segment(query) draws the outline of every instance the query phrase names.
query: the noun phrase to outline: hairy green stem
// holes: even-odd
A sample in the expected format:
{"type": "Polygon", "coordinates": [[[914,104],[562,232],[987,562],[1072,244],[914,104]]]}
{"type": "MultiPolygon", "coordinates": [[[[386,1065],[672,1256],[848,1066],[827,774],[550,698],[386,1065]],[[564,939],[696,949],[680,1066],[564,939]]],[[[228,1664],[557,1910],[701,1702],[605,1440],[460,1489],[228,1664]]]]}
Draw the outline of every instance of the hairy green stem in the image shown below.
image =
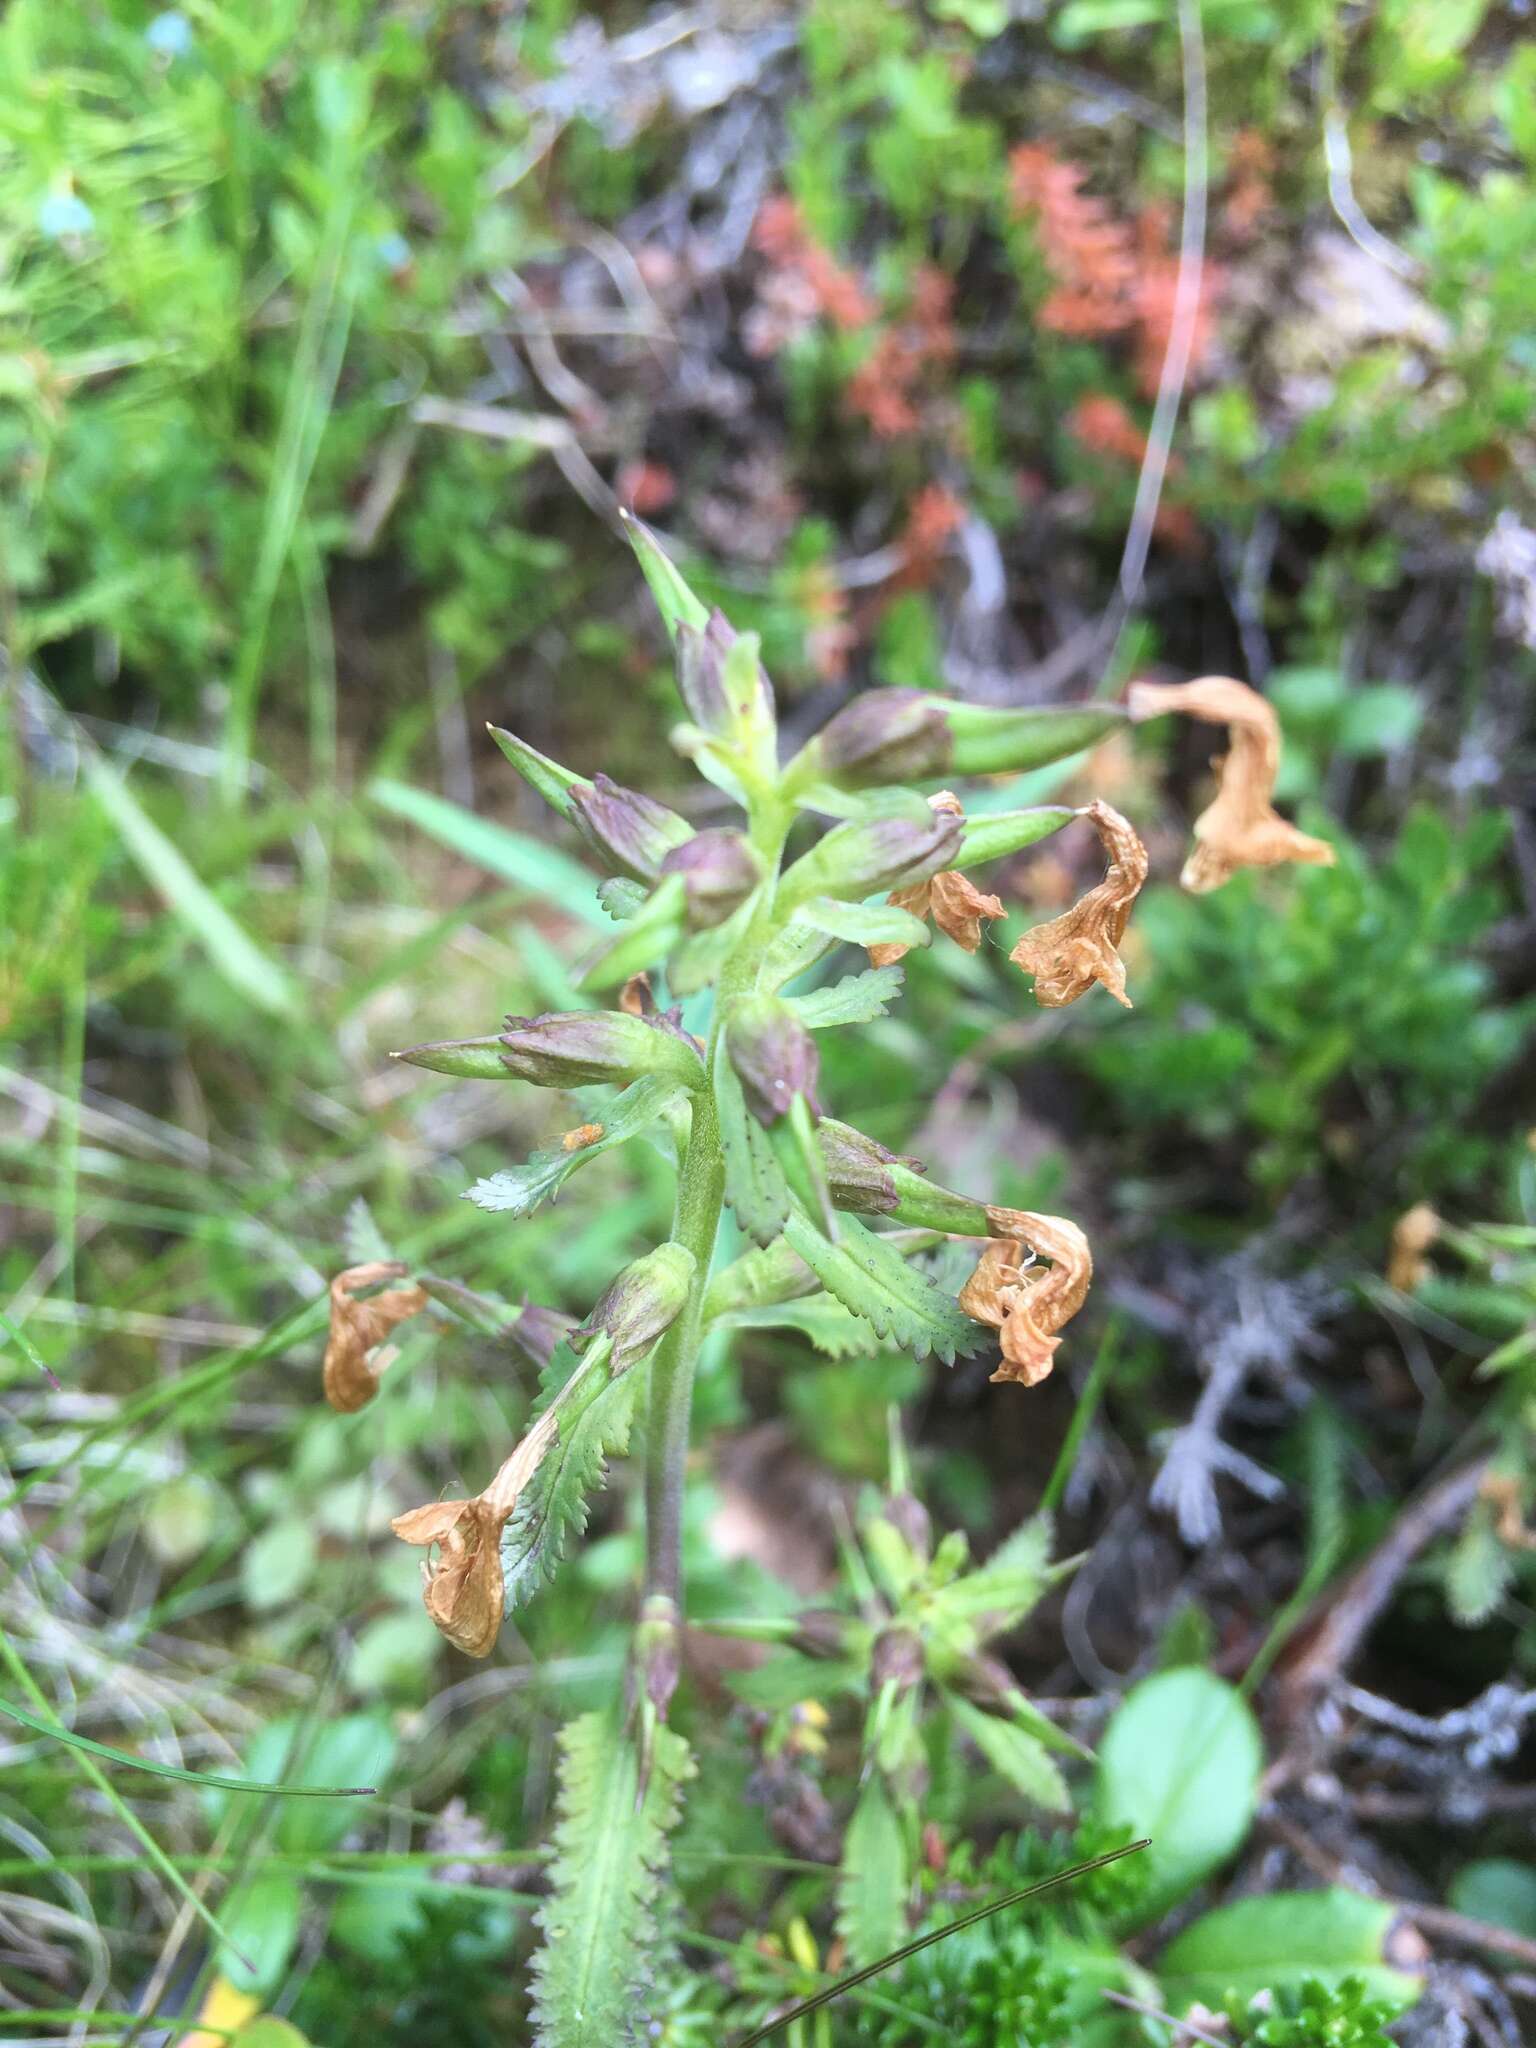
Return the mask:
{"type": "MultiPolygon", "coordinates": [[[[682,1614],[682,1519],[694,1373],[704,1325],[703,1309],[724,1198],[724,1163],[712,1080],[694,1096],[691,1130],[681,1165],[672,1236],[695,1256],[695,1268],[685,1306],[662,1339],[651,1361],[645,1483],[647,1552],[645,1595],[669,1599],[682,1614]]],[[[754,805],[750,833],[768,876],[755,918],[721,973],[706,1068],[712,1077],[715,1042],[730,998],[751,987],[761,957],[775,926],[774,900],[776,879],[792,815],[775,797],[754,805]]]]}

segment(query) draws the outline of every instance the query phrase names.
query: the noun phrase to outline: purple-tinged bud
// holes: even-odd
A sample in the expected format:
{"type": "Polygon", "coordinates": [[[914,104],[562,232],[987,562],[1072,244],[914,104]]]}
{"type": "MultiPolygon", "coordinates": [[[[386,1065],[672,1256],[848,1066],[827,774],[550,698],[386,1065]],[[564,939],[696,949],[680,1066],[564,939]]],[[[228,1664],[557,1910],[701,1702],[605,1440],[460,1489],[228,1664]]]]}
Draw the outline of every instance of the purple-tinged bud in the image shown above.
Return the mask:
{"type": "Polygon", "coordinates": [[[514,1350],[530,1365],[541,1371],[546,1367],[558,1346],[577,1328],[576,1319],[560,1311],[528,1302],[505,1333],[514,1350]]]}
{"type": "Polygon", "coordinates": [[[621,1012],[593,1011],[548,1014],[530,1018],[510,1017],[499,1042],[503,1067],[508,1073],[541,1086],[568,1087],[600,1082],[626,1084],[648,1074],[669,1075],[694,1090],[704,1086],[705,1069],[692,1040],[658,1022],[621,1012]]]}
{"type": "Polygon", "coordinates": [[[741,637],[717,608],[710,613],[702,632],[685,623],[677,631],[678,676],[680,693],[695,725],[714,738],[738,736],[743,725],[763,724],[772,729],[777,714],[771,685],[756,655],[756,643],[733,654],[741,637]]]}
{"type": "Polygon", "coordinates": [[[724,828],[712,828],[699,832],[667,854],[661,865],[661,875],[681,874],[685,884],[688,922],[695,931],[713,928],[725,922],[756,889],[762,877],[761,865],[747,840],[741,834],[724,828]]]}
{"type": "Polygon", "coordinates": [[[853,1649],[865,1629],[865,1624],[832,1609],[811,1609],[800,1612],[795,1618],[795,1631],[790,1644],[803,1654],[815,1658],[828,1659],[844,1657],[853,1649]]]}
{"type": "Polygon", "coordinates": [[[833,1201],[838,1208],[859,1213],[888,1213],[895,1209],[900,1198],[889,1167],[898,1161],[898,1156],[863,1133],[836,1120],[825,1117],[818,1122],[816,1133],[833,1201]]]}
{"type": "Polygon", "coordinates": [[[682,817],[651,797],[621,785],[600,773],[591,786],[571,791],[571,819],[599,856],[636,880],[654,884],[668,855],[693,839],[693,829],[682,817]]]}
{"type": "Polygon", "coordinates": [[[893,1153],[866,1134],[834,1119],[822,1118],[817,1127],[817,1136],[833,1201],[838,1208],[858,1213],[894,1214],[901,1222],[963,1236],[986,1236],[990,1228],[985,1205],[929,1181],[919,1160],[893,1153]]]}
{"type": "Polygon", "coordinates": [[[949,811],[928,809],[923,817],[896,815],[854,821],[834,827],[788,869],[780,886],[778,901],[782,909],[792,909],[820,895],[856,902],[881,891],[910,886],[951,865],[958,852],[963,828],[961,818],[949,811]]]}
{"type": "Polygon", "coordinates": [[[816,1108],[815,1093],[819,1072],[819,1053],[813,1035],[785,1002],[771,996],[745,998],[732,1008],[726,1026],[726,1048],[740,1082],[749,1112],[762,1124],[771,1125],[787,1114],[797,1095],[816,1108]]]}
{"type": "Polygon", "coordinates": [[[649,1594],[642,1605],[633,1640],[633,1677],[639,1692],[663,1722],[681,1674],[681,1634],[677,1606],[669,1596],[649,1594]]]}
{"type": "Polygon", "coordinates": [[[611,1341],[611,1372],[615,1377],[647,1354],[684,1309],[696,1269],[696,1260],[685,1246],[668,1241],[625,1268],[600,1299],[571,1341],[581,1350],[593,1336],[603,1332],[611,1341]]]}
{"type": "Polygon", "coordinates": [[[897,1626],[887,1628],[876,1638],[871,1655],[870,1674],[872,1686],[877,1690],[892,1682],[900,1692],[910,1691],[921,1682],[924,1675],[924,1653],[921,1639],[913,1630],[897,1626]]]}
{"type": "Polygon", "coordinates": [[[843,708],[812,742],[821,777],[839,788],[849,790],[932,779],[949,773],[953,744],[944,701],[914,689],[886,688],[868,691],[843,708]]]}
{"type": "Polygon", "coordinates": [[[932,1524],[930,1516],[922,1503],[912,1493],[903,1491],[892,1495],[882,1504],[882,1517],[893,1526],[916,1558],[925,1561],[931,1557],[932,1524]]]}

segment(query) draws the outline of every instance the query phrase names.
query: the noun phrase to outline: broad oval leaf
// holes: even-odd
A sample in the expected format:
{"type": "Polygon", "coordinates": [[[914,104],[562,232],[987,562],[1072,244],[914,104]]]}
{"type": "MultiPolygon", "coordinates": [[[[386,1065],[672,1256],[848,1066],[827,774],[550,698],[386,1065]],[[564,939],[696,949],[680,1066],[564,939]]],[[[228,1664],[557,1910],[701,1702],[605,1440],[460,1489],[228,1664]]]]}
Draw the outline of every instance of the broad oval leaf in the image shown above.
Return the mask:
{"type": "Polygon", "coordinates": [[[1351,1976],[1363,1980],[1370,1994],[1404,2010],[1420,1996],[1420,1980],[1385,1962],[1386,1940],[1396,1915],[1393,1905],[1337,1887],[1313,1892],[1278,1893],[1243,1899],[1202,1916],[1165,1949],[1156,1972],[1171,2010],[1179,2014],[1197,2002],[1219,2009],[1230,1997],[1244,2003],[1260,1991],[1298,1988],[1310,1978],[1331,1987],[1351,1976]]]}
{"type": "Polygon", "coordinates": [[[1134,1687],[1111,1718],[1100,1746],[1095,1805],[1101,1822],[1152,1838],[1141,1862],[1146,1884],[1136,1903],[1133,1925],[1150,1921],[1188,1893],[1238,1849],[1248,1833],[1255,1807],[1263,1752],[1259,1731],[1250,1709],[1231,1685],[1198,1667],[1165,1671],[1134,1687]]]}

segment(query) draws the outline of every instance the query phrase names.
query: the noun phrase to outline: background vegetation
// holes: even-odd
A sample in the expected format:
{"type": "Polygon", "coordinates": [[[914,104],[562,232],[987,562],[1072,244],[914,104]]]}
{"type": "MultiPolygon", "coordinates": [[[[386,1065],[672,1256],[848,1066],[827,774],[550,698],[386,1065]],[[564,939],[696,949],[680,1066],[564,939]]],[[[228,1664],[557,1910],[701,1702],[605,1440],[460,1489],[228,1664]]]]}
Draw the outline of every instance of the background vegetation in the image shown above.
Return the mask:
{"type": "Polygon", "coordinates": [[[564,760],[682,801],[670,654],[613,514],[632,505],[763,650],[794,742],[857,690],[909,684],[1010,705],[1114,695],[1130,677],[1232,672],[1265,690],[1287,734],[1281,798],[1339,857],[1186,897],[1174,882],[1213,736],[1120,740],[997,801],[1114,799],[1154,855],[1125,949],[1136,1006],[1037,1011],[1005,948],[1094,874],[1074,835],[1006,871],[1003,944],[913,955],[901,1005],[822,1048],[837,1113],[992,1200],[1081,1217],[1100,1280],[1046,1384],[992,1388],[986,1362],[822,1356],[797,1332],[740,1331],[709,1349],[696,1393],[685,1672],[673,1714],[696,1754],[643,2019],[669,2048],[736,2038],[851,1964],[1143,1828],[1157,1849],[934,1946],[792,2032],[795,2048],[922,2042],[1518,2042],[1536,1989],[1530,1718],[1536,1710],[1536,1161],[1528,1047],[1536,982],[1536,507],[1532,503],[1536,56],[1521,9],[1475,0],[1063,0],[834,0],[722,10],[398,0],[60,7],[15,0],[0,20],[0,590],[6,710],[0,805],[0,1712],[0,2036],[318,2044],[531,2042],[527,1961],[547,1881],[556,1729],[619,1698],[641,1555],[635,1473],[620,1464],[580,1551],[478,1666],[442,1646],[389,1516],[469,1482],[526,1421],[536,1385],[498,1337],[418,1317],[374,1405],[337,1417],[319,1399],[329,1278],[376,1256],[573,1313],[669,1227],[670,1171],[641,1146],[593,1162],[552,1207],[512,1225],[459,1197],[563,1127],[548,1098],[410,1075],[387,1052],[577,1002],[576,965],[606,929],[582,846],[544,818],[482,734],[490,718],[564,760]],[[1072,1811],[970,1703],[924,1694],[910,1887],[860,1761],[870,1673],[761,1646],[807,1606],[908,1602],[919,1634],[1011,1540],[989,1654],[1096,1763],[1067,1762],[1072,1811]],[[256,1799],[174,1774],[379,1788],[369,1800],[256,1799]],[[1066,1575],[1020,1544],[1049,1506],[1066,1575]]]}

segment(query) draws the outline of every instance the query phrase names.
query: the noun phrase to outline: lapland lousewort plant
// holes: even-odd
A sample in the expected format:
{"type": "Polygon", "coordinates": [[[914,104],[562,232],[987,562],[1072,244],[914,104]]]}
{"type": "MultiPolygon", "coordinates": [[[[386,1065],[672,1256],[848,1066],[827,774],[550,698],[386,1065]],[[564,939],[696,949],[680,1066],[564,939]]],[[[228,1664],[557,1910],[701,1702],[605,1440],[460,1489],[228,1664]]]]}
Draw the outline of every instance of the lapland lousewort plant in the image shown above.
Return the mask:
{"type": "MultiPolygon", "coordinates": [[[[1103,802],[966,816],[960,796],[913,786],[1029,770],[1084,749],[1137,717],[1172,708],[1231,721],[1235,738],[1217,801],[1202,819],[1193,886],[1208,887],[1240,861],[1328,857],[1268,809],[1276,755],[1272,715],[1245,686],[1221,679],[1133,696],[1133,705],[1001,710],[893,688],[862,695],[781,766],[773,695],[753,637],[703,607],[644,528],[631,537],[674,644],[686,718],[673,743],[744,814],[740,828],[698,830],[664,804],[602,776],[580,778],[504,731],[493,734],[513,767],[580,835],[608,872],[598,893],[617,930],[586,967],[581,986],[614,1006],[507,1020],[499,1034],[413,1048],[396,1056],[435,1073],[561,1089],[605,1084],[615,1092],[557,1146],[476,1185],[470,1199],[515,1221],[548,1200],[585,1161],[646,1132],[663,1137],[678,1163],[672,1237],[622,1272],[579,1326],[534,1308],[499,1325],[542,1374],[534,1422],[478,1496],[423,1505],[395,1519],[398,1537],[425,1550],[425,1605],[443,1635],[472,1657],[490,1653],[503,1620],[543,1585],[586,1524],[588,1497],[643,1420],[647,1563],[626,1710],[583,1716],[562,1737],[561,1803],[534,2000],[544,2043],[629,2039],[655,1943],[655,1906],[689,1752],[666,1718],[680,1667],[683,1495],[695,1361],[707,1330],[768,1321],[951,1361],[998,1333],[998,1379],[1030,1387],[1044,1378],[1093,1277],[1088,1240],[1070,1220],[1000,1207],[931,1184],[922,1168],[833,1117],[821,1089],[817,1033],[879,1018],[900,991],[900,958],[938,933],[972,952],[1003,905],[967,877],[1083,817],[1101,837],[1108,871],[1071,911],[1026,935],[1012,953],[1045,1004],[1070,1003],[1098,984],[1127,1001],[1118,946],[1148,865],[1135,831],[1103,802]],[[947,1236],[977,1240],[977,1269],[956,1298],[925,1271],[920,1255],[947,1236]],[[872,966],[807,988],[805,980],[842,943],[868,949],[872,966]],[[714,991],[707,1036],[693,1037],[668,1001],[714,991]],[[716,1270],[716,1240],[727,1203],[752,1249],[716,1270]],[[790,837],[818,817],[827,828],[789,858],[790,837]]],[[[463,1314],[467,1290],[390,1265],[354,1268],[335,1282],[325,1390],[337,1407],[360,1408],[377,1393],[390,1330],[434,1300],[463,1314]]],[[[1041,1721],[1009,1680],[966,1709],[975,1740],[996,1745],[1041,1721]]],[[[930,1657],[919,1632],[900,1630],[913,1670],[875,1672],[875,1697],[903,1698],[930,1657]]],[[[932,1653],[970,1671],[973,1655],[950,1641],[932,1653]]]]}

